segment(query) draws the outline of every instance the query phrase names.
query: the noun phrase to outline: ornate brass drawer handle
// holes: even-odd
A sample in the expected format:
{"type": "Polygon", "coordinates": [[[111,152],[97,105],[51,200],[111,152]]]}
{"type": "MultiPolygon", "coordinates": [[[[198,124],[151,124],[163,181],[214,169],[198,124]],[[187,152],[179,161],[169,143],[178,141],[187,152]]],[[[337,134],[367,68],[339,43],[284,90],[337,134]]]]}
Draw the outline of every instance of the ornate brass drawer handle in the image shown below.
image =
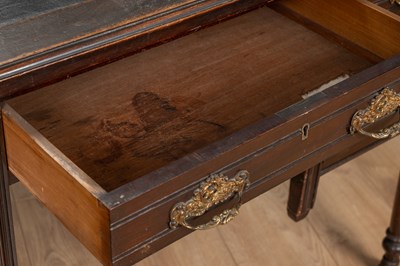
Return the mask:
{"type": "Polygon", "coordinates": [[[388,128],[380,130],[379,132],[373,133],[368,132],[362,129],[365,125],[371,124],[384,117],[394,112],[399,110],[400,106],[400,95],[394,91],[386,87],[376,98],[372,100],[370,106],[365,109],[357,111],[354,115],[351,122],[351,126],[350,130],[351,134],[358,132],[364,135],[377,139],[382,139],[396,136],[400,134],[400,122],[395,123],[395,124],[388,128]]]}
{"type": "Polygon", "coordinates": [[[227,176],[220,174],[216,174],[212,175],[205,181],[201,183],[199,188],[194,191],[194,195],[189,201],[177,203],[170,212],[170,226],[173,230],[180,225],[193,230],[206,230],[217,226],[226,224],[232,220],[238,215],[241,204],[241,198],[244,191],[249,185],[249,171],[241,170],[234,177],[229,180],[227,176]],[[223,202],[231,198],[234,194],[238,197],[238,203],[231,209],[225,210],[220,214],[213,217],[211,221],[201,225],[195,226],[189,224],[188,220],[202,215],[213,206],[223,202]]]}

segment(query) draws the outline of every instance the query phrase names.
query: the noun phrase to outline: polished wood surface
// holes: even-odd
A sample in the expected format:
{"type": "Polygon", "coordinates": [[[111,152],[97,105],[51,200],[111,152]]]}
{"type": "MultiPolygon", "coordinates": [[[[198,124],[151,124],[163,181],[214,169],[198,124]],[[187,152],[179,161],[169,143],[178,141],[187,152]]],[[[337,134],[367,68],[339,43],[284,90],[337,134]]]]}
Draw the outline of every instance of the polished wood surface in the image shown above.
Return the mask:
{"type": "MultiPolygon", "coordinates": [[[[278,187],[244,205],[238,219],[229,225],[213,230],[193,233],[137,264],[139,266],[151,266],[224,265],[229,266],[242,265],[255,266],[270,265],[282,265],[295,266],[299,265],[354,266],[377,266],[382,254],[381,241],[388,224],[400,167],[400,138],[396,138],[321,177],[319,194],[315,207],[306,219],[298,223],[293,222],[286,216],[286,210],[288,183],[278,187]]],[[[12,186],[15,227],[20,265],[35,266],[79,266],[83,265],[96,266],[100,265],[60,223],[19,184],[12,186]]]]}
{"type": "Polygon", "coordinates": [[[320,174],[321,163],[290,179],[289,195],[287,209],[289,217],[295,221],[299,221],[305,218],[314,206],[317,194],[318,186],[321,173],[320,174]]]}

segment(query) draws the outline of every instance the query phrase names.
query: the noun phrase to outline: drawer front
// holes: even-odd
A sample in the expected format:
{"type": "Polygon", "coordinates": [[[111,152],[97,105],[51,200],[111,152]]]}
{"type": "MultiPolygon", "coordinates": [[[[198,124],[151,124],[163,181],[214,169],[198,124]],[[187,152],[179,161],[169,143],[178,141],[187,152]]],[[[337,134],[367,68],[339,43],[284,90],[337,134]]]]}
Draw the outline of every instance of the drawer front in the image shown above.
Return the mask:
{"type": "MultiPolygon", "coordinates": [[[[212,173],[223,174],[230,178],[236,175],[239,171],[246,170],[250,175],[250,187],[245,190],[243,197],[244,202],[251,199],[339,152],[358,145],[365,146],[370,145],[376,141],[360,134],[350,134],[350,123],[355,112],[369,106],[371,101],[386,87],[400,93],[400,69],[396,67],[399,63],[399,58],[395,58],[365,71],[300,103],[283,110],[272,117],[239,133],[231,138],[231,144],[226,140],[209,149],[221,151],[222,155],[213,157],[201,164],[197,163],[195,167],[186,169],[187,161],[183,160],[177,162],[177,166],[172,165],[147,177],[157,181],[157,174],[173,172],[176,178],[164,183],[155,190],[149,191],[129,200],[128,191],[122,188],[110,193],[104,201],[116,203],[109,198],[121,195],[128,198],[125,202],[111,207],[111,236],[113,260],[115,265],[129,265],[187,234],[192,231],[180,226],[174,230],[169,227],[171,210],[177,202],[187,202],[199,186],[212,173]],[[308,137],[304,138],[303,127],[309,124],[308,137]],[[230,150],[222,152],[221,145],[228,145],[230,150]],[[240,138],[240,143],[236,147],[232,142],[240,138]],[[180,189],[177,189],[176,179],[180,182],[180,189]],[[181,176],[175,170],[182,171],[181,176]],[[252,139],[242,140],[246,137],[252,139]]],[[[212,219],[215,215],[233,207],[237,198],[235,197],[203,215],[200,221],[206,222],[212,219]]],[[[399,112],[390,115],[380,123],[380,127],[387,127],[399,121],[399,112]]],[[[204,158],[210,151],[206,149],[199,152],[197,156],[204,158]]]]}

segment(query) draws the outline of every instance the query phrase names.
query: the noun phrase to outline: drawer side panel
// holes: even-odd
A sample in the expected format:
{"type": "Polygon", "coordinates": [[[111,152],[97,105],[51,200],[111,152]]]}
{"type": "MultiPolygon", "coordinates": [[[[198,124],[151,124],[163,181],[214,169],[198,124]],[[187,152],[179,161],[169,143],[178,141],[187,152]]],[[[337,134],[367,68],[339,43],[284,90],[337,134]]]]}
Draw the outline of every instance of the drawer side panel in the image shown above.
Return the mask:
{"type": "Polygon", "coordinates": [[[10,171],[54,214],[58,217],[71,232],[104,264],[108,264],[110,260],[110,254],[109,213],[105,206],[97,199],[95,195],[73,177],[69,169],[58,162],[44,150],[38,142],[35,132],[29,132],[19,120],[17,115],[13,113],[12,109],[5,107],[2,112],[7,153],[7,159],[10,171]]]}
{"type": "Polygon", "coordinates": [[[305,1],[284,0],[276,2],[275,7],[280,9],[281,11],[295,13],[323,27],[373,53],[382,58],[388,58],[400,53],[400,35],[398,34],[400,27],[400,17],[392,13],[365,0],[358,0],[350,1],[346,0],[326,1],[311,0],[305,1]]]}

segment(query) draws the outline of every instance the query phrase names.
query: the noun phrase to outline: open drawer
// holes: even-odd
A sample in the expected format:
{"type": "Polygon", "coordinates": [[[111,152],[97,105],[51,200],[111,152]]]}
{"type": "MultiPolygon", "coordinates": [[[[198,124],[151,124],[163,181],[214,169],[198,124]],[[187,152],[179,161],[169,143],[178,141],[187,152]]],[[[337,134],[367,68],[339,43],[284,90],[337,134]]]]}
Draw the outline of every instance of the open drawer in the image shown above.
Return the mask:
{"type": "MultiPolygon", "coordinates": [[[[351,130],[351,121],[356,112],[371,106],[369,112],[376,111],[370,101],[377,97],[398,105],[400,88],[400,56],[376,64],[371,61],[385,56],[356,42],[351,45],[355,53],[346,49],[269,8],[264,7],[228,21],[58,83],[7,101],[3,107],[2,114],[9,169],[33,194],[49,208],[82,243],[105,265],[130,265],[189,233],[194,229],[204,229],[228,222],[237,215],[241,203],[249,200],[335,154],[370,138],[351,130]],[[344,81],[332,86],[329,82],[337,79],[344,81]]],[[[381,127],[389,127],[399,121],[398,109],[385,107],[375,115],[381,127]]],[[[301,15],[301,10],[290,6],[291,1],[281,1],[274,7],[301,15]]],[[[361,114],[352,127],[360,130],[375,121],[363,121],[361,114]]],[[[342,12],[337,12],[338,20],[347,18],[342,12]]]]}

